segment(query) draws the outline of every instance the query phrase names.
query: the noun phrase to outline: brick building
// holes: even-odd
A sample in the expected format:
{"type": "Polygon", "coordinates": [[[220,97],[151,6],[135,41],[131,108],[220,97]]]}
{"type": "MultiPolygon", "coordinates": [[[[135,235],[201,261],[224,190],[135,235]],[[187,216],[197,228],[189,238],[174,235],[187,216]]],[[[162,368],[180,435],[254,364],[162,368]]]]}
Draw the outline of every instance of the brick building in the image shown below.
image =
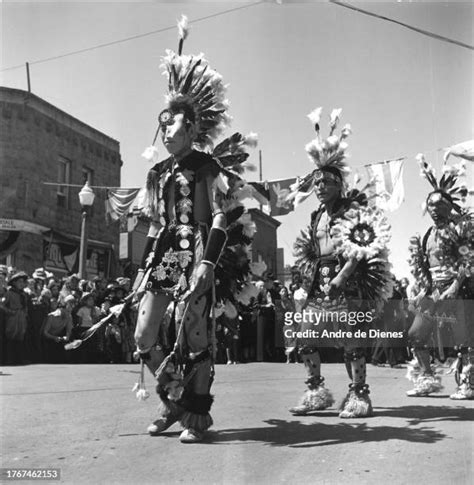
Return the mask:
{"type": "Polygon", "coordinates": [[[283,262],[282,255],[279,254],[277,242],[277,229],[281,223],[274,218],[266,214],[262,211],[256,208],[251,208],[248,210],[257,229],[252,246],[252,262],[264,261],[267,266],[267,272],[276,278],[283,272],[283,262]]]}
{"type": "MultiPolygon", "coordinates": [[[[113,139],[31,93],[16,89],[0,87],[0,261],[31,273],[35,268],[44,267],[58,276],[77,271],[81,223],[81,208],[78,197],[79,188],[87,181],[93,186],[120,186],[121,161],[119,142],[113,139]],[[59,185],[46,185],[42,182],[53,182],[59,185]],[[78,185],[70,188],[65,184],[78,185]]],[[[116,270],[119,235],[118,224],[107,226],[105,220],[105,190],[95,190],[96,197],[89,219],[87,275],[91,277],[95,275],[113,276],[116,270]]]]}

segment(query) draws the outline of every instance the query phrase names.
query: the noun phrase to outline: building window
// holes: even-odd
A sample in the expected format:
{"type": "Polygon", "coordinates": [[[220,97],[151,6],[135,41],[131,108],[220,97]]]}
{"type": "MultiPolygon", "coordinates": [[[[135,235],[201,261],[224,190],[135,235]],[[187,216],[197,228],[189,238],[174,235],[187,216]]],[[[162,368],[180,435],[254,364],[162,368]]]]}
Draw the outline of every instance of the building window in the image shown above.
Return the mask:
{"type": "Polygon", "coordinates": [[[84,185],[87,181],[92,187],[93,183],[93,177],[94,173],[93,170],[86,167],[83,167],[82,171],[83,179],[82,181],[84,185]]]}
{"type": "Polygon", "coordinates": [[[69,189],[68,185],[70,182],[70,161],[61,157],[58,163],[58,177],[57,181],[59,185],[58,184],[57,191],[57,203],[59,207],[69,208],[69,189]]]}

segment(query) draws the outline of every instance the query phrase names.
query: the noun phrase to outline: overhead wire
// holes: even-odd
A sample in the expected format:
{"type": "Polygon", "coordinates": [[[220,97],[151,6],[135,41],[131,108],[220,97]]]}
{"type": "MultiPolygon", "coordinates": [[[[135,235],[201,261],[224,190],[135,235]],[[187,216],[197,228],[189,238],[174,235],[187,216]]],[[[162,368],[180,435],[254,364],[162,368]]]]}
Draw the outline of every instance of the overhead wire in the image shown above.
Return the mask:
{"type": "MultiPolygon", "coordinates": [[[[99,44],[85,48],[45,58],[32,61],[28,61],[30,65],[34,65],[56,60],[75,55],[127,42],[138,39],[176,29],[176,25],[174,23],[173,25],[147,32],[99,44]]],[[[189,24],[193,24],[241,10],[256,6],[265,2],[262,0],[256,2],[225,10],[195,19],[189,22],[189,24]]],[[[15,69],[24,68],[25,64],[24,63],[0,69],[0,72],[10,71],[15,69]]]]}
{"type": "Polygon", "coordinates": [[[327,0],[331,3],[357,12],[366,15],[393,23],[413,31],[432,38],[459,46],[470,50],[474,50],[474,46],[460,41],[443,36],[405,23],[386,16],[381,15],[355,6],[339,0],[327,0]]]}

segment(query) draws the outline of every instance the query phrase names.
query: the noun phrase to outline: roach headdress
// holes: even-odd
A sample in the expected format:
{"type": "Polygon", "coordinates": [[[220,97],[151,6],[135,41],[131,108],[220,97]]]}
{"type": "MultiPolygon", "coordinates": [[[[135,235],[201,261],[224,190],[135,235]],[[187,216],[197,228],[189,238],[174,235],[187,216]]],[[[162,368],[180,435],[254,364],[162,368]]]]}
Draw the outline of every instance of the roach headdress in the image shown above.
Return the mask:
{"type": "Polygon", "coordinates": [[[460,214],[463,210],[461,206],[465,201],[468,192],[466,185],[458,179],[465,173],[465,161],[451,167],[445,163],[442,169],[442,175],[438,180],[436,177],[436,172],[433,166],[426,160],[424,155],[420,153],[416,157],[421,169],[420,175],[429,182],[433,189],[429,194],[438,193],[452,204],[454,210],[460,214]]]}
{"type": "Polygon", "coordinates": [[[213,147],[213,142],[230,123],[231,119],[228,113],[228,102],[226,98],[226,87],[223,82],[221,75],[210,67],[203,54],[195,55],[182,55],[183,43],[188,34],[188,24],[187,17],[183,16],[178,23],[179,41],[178,53],[168,50],[162,60],[163,74],[168,77],[168,93],[165,97],[167,107],[160,115],[159,119],[160,125],[172,122],[173,114],[184,112],[189,120],[196,124],[197,136],[195,143],[200,149],[205,150],[213,147]]]}
{"type": "Polygon", "coordinates": [[[312,111],[308,116],[316,131],[316,138],[307,144],[305,148],[309,158],[313,162],[316,167],[308,174],[297,182],[291,189],[290,199],[294,198],[303,200],[313,192],[316,181],[322,178],[325,173],[340,181],[342,187],[345,188],[345,180],[350,171],[346,161],[347,155],[346,151],[348,146],[345,140],[351,132],[351,128],[348,123],[343,127],[339,135],[334,134],[338,124],[342,109],[333,109],[330,115],[329,124],[329,136],[325,139],[321,136],[320,123],[322,108],[320,107],[312,111]]]}

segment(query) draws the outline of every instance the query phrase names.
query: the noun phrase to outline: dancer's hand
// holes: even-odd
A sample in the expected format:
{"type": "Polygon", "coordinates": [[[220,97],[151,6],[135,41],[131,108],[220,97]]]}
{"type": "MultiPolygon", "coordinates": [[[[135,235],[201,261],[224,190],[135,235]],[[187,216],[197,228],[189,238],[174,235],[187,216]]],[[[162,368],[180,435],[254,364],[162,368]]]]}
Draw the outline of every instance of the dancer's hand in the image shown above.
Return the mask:
{"type": "Polygon", "coordinates": [[[329,283],[329,288],[328,295],[330,299],[336,299],[340,294],[345,286],[346,280],[338,275],[329,283]]]}
{"type": "Polygon", "coordinates": [[[133,285],[132,290],[132,291],[136,292],[140,286],[143,280],[144,276],[144,271],[143,269],[139,269],[133,285]]]}
{"type": "Polygon", "coordinates": [[[329,298],[334,299],[338,297],[342,292],[351,274],[355,271],[357,264],[357,260],[354,258],[350,258],[344,265],[340,272],[333,278],[329,284],[329,289],[328,294],[329,298]]]}
{"type": "Polygon", "coordinates": [[[213,281],[214,275],[214,270],[212,266],[205,263],[201,263],[198,267],[196,274],[196,278],[195,285],[193,291],[195,294],[200,295],[208,291],[211,287],[213,281]]]}
{"type": "Polygon", "coordinates": [[[454,281],[448,288],[447,290],[446,290],[440,295],[439,300],[451,299],[455,298],[459,288],[457,281],[454,281]]]}

